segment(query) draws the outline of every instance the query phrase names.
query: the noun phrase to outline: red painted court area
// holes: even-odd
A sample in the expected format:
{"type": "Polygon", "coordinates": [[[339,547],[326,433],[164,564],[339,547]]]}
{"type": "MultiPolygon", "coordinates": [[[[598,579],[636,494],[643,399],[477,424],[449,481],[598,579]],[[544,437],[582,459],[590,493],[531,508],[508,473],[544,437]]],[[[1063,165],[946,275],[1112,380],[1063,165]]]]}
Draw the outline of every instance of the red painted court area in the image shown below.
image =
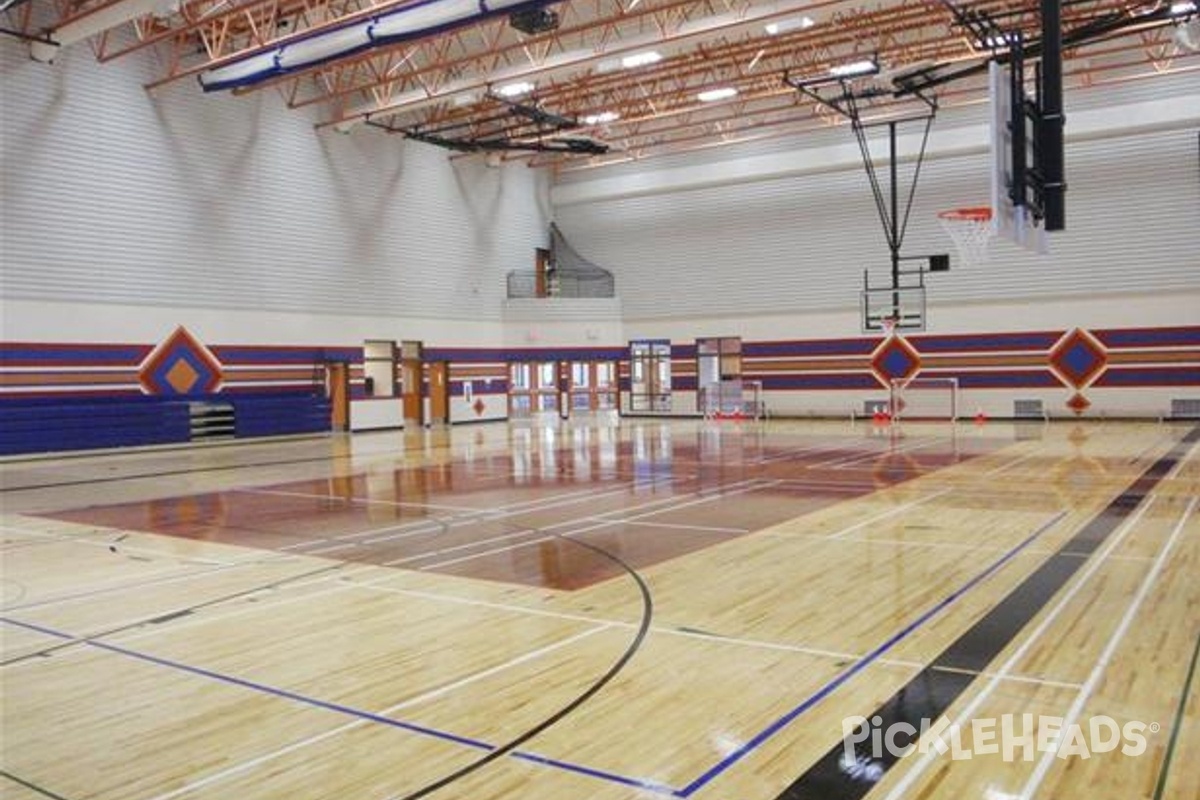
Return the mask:
{"type": "Polygon", "coordinates": [[[67,510],[43,516],[81,523],[364,563],[566,590],[581,588],[619,575],[622,567],[575,542],[597,545],[638,569],[695,552],[846,500],[862,496],[999,448],[1003,440],[955,437],[953,428],[922,437],[864,435],[858,440],[771,436],[769,444],[752,432],[716,427],[686,436],[612,438],[558,437],[507,450],[435,464],[400,466],[394,461],[331,477],[145,501],[67,510]]]}

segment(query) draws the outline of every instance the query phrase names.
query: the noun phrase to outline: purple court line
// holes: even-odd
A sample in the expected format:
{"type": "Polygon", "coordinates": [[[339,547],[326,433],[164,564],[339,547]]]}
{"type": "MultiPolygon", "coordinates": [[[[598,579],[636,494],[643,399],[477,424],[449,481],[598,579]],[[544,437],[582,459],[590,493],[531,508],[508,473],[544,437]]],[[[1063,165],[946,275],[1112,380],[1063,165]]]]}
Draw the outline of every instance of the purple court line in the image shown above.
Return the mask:
{"type": "MultiPolygon", "coordinates": [[[[607,781],[681,798],[689,797],[755,750],[801,715],[826,698],[855,675],[862,671],[976,586],[996,572],[1063,518],[1067,512],[1060,511],[992,564],[835,677],[798,705],[777,719],[732,753],[681,789],[647,779],[630,777],[525,751],[513,751],[511,757],[607,781]]],[[[399,720],[229,675],[143,653],[107,643],[79,638],[36,624],[0,617],[1,622],[155,664],[342,714],[485,751],[495,750],[496,746],[482,741],[399,720]]]]}
{"type": "MultiPolygon", "coordinates": [[[[321,700],[284,689],[191,665],[155,656],[108,643],[80,638],[37,624],[1,617],[0,622],[165,667],[185,672],[329,711],[466,746],[477,750],[492,751],[497,749],[496,745],[429,727],[406,722],[330,701],[321,700]]],[[[512,757],[608,781],[668,795],[677,795],[677,789],[648,779],[630,777],[529,752],[513,751],[512,757]]]]}
{"type": "Polygon", "coordinates": [[[992,575],[1067,515],[1065,510],[1059,512],[1040,526],[1025,539],[957,590],[943,599],[832,679],[802,702],[781,716],[740,747],[683,788],[676,791],[676,796],[687,798],[755,750],[801,715],[819,703],[834,691],[898,644],[977,585],[992,575]]]}

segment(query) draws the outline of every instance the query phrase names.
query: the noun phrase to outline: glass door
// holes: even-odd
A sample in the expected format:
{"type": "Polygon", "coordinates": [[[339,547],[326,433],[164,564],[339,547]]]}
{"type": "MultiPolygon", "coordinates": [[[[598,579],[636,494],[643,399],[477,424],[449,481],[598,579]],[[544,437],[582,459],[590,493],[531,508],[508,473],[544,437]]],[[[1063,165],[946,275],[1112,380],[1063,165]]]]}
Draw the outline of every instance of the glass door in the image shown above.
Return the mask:
{"type": "Polygon", "coordinates": [[[635,340],[630,343],[630,412],[669,412],[671,408],[672,379],[671,372],[671,346],[668,340],[635,340]]]}
{"type": "Polygon", "coordinates": [[[698,408],[705,415],[742,413],[742,396],[741,361],[742,350],[740,337],[715,337],[696,339],[697,364],[698,408]]]}
{"type": "Polygon", "coordinates": [[[606,361],[582,361],[569,363],[569,406],[571,414],[611,410],[618,409],[618,391],[616,362],[606,361]]]}

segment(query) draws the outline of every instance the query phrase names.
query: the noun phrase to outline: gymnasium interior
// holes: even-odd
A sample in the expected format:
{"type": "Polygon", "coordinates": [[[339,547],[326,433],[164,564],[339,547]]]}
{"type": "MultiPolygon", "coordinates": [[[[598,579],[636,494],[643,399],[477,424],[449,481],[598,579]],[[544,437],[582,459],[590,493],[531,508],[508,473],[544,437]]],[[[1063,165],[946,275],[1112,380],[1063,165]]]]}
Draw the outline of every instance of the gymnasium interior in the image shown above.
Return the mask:
{"type": "Polygon", "coordinates": [[[6,800],[844,800],[1196,800],[1200,791],[1200,591],[1200,10],[1189,0],[0,0],[0,796],[6,800]]]}

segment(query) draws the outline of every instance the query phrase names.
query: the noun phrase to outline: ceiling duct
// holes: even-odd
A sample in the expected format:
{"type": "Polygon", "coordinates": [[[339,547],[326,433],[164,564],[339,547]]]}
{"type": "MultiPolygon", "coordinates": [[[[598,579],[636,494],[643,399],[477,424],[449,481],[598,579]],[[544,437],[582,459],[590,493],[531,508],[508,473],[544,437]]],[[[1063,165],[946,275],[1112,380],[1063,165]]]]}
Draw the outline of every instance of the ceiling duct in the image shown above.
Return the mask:
{"type": "Polygon", "coordinates": [[[525,13],[544,13],[553,16],[557,27],[558,14],[544,10],[545,0],[423,0],[373,17],[297,35],[276,46],[251,52],[200,74],[199,79],[204,91],[217,91],[252,85],[278,76],[313,67],[369,49],[416,39],[467,26],[502,13],[510,14],[510,18],[525,13]]]}

